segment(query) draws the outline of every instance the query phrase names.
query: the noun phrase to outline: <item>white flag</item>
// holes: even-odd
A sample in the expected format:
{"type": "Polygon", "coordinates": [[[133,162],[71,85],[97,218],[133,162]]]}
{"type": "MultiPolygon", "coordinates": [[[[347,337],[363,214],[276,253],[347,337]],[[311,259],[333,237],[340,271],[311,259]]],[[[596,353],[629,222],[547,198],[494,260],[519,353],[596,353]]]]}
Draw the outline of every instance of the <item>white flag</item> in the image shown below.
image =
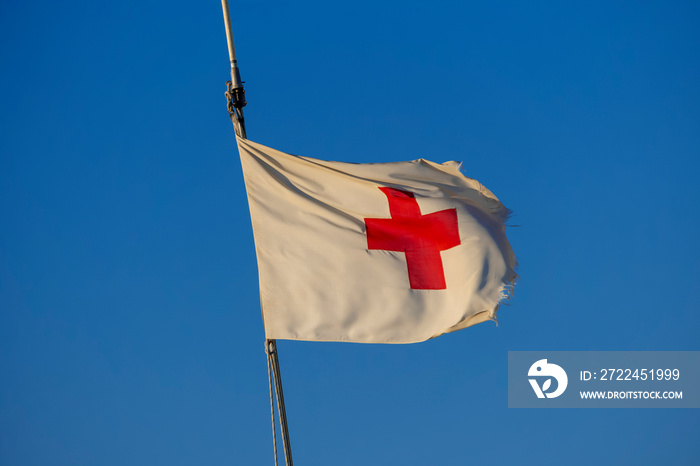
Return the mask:
{"type": "Polygon", "coordinates": [[[463,175],[457,162],[435,163],[422,159],[405,162],[361,164],[326,161],[290,155],[241,138],[238,143],[250,208],[258,263],[261,301],[266,338],[280,339],[374,343],[408,343],[422,341],[494,318],[498,306],[515,280],[515,257],[505,235],[506,209],[491,192],[478,182],[463,175]]]}

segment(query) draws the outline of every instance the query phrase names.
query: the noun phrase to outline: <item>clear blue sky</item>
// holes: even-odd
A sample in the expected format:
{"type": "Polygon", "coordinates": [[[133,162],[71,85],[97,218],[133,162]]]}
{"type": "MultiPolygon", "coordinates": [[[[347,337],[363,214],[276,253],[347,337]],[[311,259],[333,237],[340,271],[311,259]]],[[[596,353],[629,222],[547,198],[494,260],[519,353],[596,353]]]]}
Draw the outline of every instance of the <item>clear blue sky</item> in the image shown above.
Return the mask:
{"type": "MultiPolygon", "coordinates": [[[[700,410],[517,410],[507,408],[507,352],[514,350],[700,350],[700,223],[698,219],[700,156],[700,3],[690,1],[590,2],[231,1],[234,31],[247,97],[248,136],[253,140],[295,154],[353,162],[377,162],[421,158],[463,161],[466,174],[483,182],[515,213],[508,235],[521,265],[515,296],[499,313],[500,325],[486,323],[424,343],[392,346],[279,341],[293,452],[298,465],[572,464],[689,465],[700,464],[700,410]]],[[[220,2],[140,1],[3,2],[0,6],[0,219],[0,463],[4,465],[251,465],[272,463],[269,403],[253,241],[237,152],[223,94],[229,70],[220,2]]]]}

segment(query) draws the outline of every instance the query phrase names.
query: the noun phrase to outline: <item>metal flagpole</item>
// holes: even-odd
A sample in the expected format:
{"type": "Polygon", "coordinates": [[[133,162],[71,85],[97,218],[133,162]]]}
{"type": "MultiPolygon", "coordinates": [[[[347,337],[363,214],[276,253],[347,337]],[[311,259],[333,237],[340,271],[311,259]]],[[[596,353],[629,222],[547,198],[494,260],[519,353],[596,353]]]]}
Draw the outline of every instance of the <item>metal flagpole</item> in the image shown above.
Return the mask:
{"type": "Polygon", "coordinates": [[[290,441],[289,436],[283,392],[281,378],[278,355],[276,344],[276,340],[272,339],[266,341],[266,350],[268,361],[271,365],[274,381],[275,391],[282,435],[285,458],[285,462],[287,466],[293,466],[290,441]]]}
{"type": "Polygon", "coordinates": [[[229,115],[234,125],[236,133],[239,137],[246,138],[246,133],[244,120],[243,109],[246,105],[243,84],[237,62],[232,32],[228,0],[222,0],[222,4],[231,68],[231,81],[227,82],[227,90],[226,95],[228,103],[228,107],[229,115]]]}
{"type": "MultiPolygon", "coordinates": [[[[227,81],[227,90],[225,94],[227,98],[227,107],[237,135],[247,140],[243,110],[247,103],[245,99],[243,84],[237,62],[232,32],[228,0],[222,0],[222,4],[231,68],[231,81],[227,81]]],[[[273,441],[275,460],[277,466],[277,455],[274,408],[272,404],[272,385],[274,379],[274,387],[277,403],[277,407],[282,435],[286,466],[293,466],[291,450],[282,385],[278,354],[275,339],[268,339],[265,346],[268,365],[268,373],[270,377],[270,391],[272,416],[273,441]]]]}

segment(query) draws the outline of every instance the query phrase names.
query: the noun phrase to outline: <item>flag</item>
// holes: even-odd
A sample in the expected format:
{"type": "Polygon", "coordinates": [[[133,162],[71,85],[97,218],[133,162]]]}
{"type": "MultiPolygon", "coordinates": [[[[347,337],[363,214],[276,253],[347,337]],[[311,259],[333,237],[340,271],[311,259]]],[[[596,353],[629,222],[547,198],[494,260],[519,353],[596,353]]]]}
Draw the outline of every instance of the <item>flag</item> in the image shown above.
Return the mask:
{"type": "Polygon", "coordinates": [[[436,163],[421,159],[404,162],[361,164],[327,161],[287,154],[245,139],[237,138],[251,216],[259,273],[260,297],[266,338],[317,341],[337,341],[367,343],[411,343],[425,340],[495,318],[499,304],[514,284],[516,259],[505,234],[508,211],[492,193],[477,181],[463,175],[457,162],[436,163]]]}

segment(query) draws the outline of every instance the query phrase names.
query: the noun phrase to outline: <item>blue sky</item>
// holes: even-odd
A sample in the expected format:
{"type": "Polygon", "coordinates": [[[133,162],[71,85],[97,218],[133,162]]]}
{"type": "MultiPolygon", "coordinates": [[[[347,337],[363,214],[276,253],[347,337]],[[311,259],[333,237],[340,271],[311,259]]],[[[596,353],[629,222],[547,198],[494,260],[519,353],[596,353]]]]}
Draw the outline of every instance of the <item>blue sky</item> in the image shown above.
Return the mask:
{"type": "MultiPolygon", "coordinates": [[[[424,464],[697,464],[700,459],[700,413],[683,409],[537,410],[507,409],[507,352],[519,350],[700,350],[700,223],[698,219],[700,134],[699,4],[690,1],[638,2],[367,2],[231,1],[238,56],[247,92],[247,126],[250,139],[284,151],[329,160],[373,162],[416,159],[463,161],[465,173],[487,185],[515,214],[508,234],[520,264],[515,296],[499,313],[500,326],[488,323],[414,345],[368,345],[279,341],[279,347],[294,459],[301,465],[424,464]]],[[[0,463],[7,465],[272,464],[270,413],[253,241],[239,161],[223,95],[230,70],[219,2],[3,2],[0,6],[0,122],[0,373],[0,463]]]]}

